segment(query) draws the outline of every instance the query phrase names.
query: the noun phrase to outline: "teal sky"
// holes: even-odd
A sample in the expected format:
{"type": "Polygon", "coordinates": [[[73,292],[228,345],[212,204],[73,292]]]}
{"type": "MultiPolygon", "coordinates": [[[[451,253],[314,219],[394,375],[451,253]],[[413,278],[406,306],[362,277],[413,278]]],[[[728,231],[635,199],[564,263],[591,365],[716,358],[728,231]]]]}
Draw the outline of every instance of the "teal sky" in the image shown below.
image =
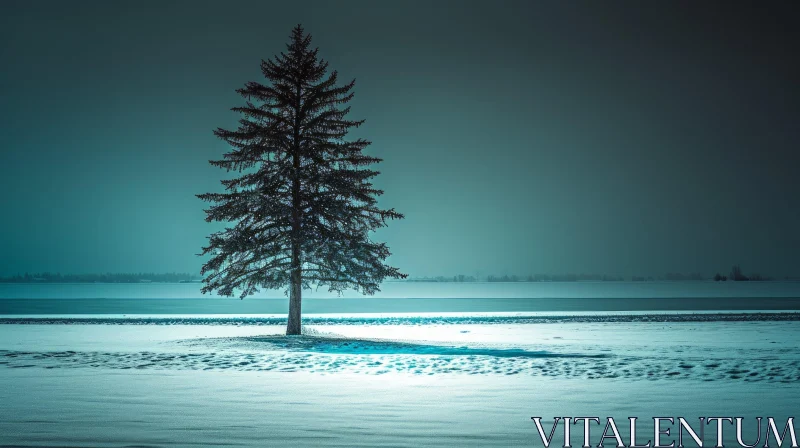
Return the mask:
{"type": "Polygon", "coordinates": [[[70,273],[146,271],[198,272],[202,262],[196,255],[215,226],[204,222],[203,205],[194,194],[219,190],[220,171],[206,164],[226,149],[212,134],[214,127],[234,127],[237,116],[228,109],[241,104],[235,89],[260,76],[259,61],[283,50],[292,26],[302,22],[325,58],[344,78],[357,78],[351,117],[367,119],[359,134],[375,142],[369,152],[385,159],[378,185],[386,190],[380,205],[397,208],[407,217],[375,235],[393,248],[390,263],[413,276],[466,274],[593,273],[649,275],[698,271],[708,275],[740,262],[746,271],[775,275],[800,275],[800,82],[800,16],[797,2],[742,3],[734,2],[310,2],[8,2],[3,2],[0,29],[0,275],[39,271],[70,273]]]}

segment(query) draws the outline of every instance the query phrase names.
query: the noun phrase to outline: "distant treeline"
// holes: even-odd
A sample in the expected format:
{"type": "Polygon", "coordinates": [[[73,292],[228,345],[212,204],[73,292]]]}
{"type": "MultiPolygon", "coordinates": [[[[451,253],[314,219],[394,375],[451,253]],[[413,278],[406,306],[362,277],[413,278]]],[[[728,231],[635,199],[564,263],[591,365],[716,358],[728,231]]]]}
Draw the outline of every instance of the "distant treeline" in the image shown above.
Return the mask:
{"type": "Polygon", "coordinates": [[[5,283],[116,283],[183,283],[197,281],[201,280],[197,276],[185,273],[164,273],[160,274],[152,273],[119,273],[115,274],[111,273],[101,274],[70,274],[50,273],[41,273],[17,275],[9,277],[0,277],[0,282],[5,283]]]}
{"type": "MultiPolygon", "coordinates": [[[[706,277],[699,273],[684,274],[680,273],[668,273],[662,276],[654,277],[635,276],[627,277],[611,275],[591,274],[558,274],[554,275],[540,274],[533,274],[524,276],[516,275],[504,275],[500,276],[490,275],[484,277],[460,274],[452,276],[422,277],[410,278],[404,281],[415,282],[568,282],[591,281],[611,281],[615,282],[624,281],[640,282],[653,281],[724,281],[728,280],[737,281],[775,281],[775,278],[756,274],[744,275],[740,267],[737,265],[732,268],[730,276],[718,274],[712,277],[706,277]]],[[[778,280],[798,280],[794,277],[785,277],[778,280]]]]}
{"type": "Polygon", "coordinates": [[[621,276],[593,274],[560,274],[553,275],[539,274],[523,276],[517,275],[501,275],[503,276],[490,275],[483,277],[479,276],[463,275],[459,274],[451,277],[442,276],[432,277],[420,277],[410,278],[403,281],[414,282],[567,282],[590,281],[622,281],[631,280],[636,281],[655,280],[651,277],[647,279],[640,277],[634,277],[631,279],[627,279],[621,276]]]}
{"type": "MultiPolygon", "coordinates": [[[[662,276],[654,277],[635,276],[627,277],[611,275],[589,274],[557,274],[553,275],[543,274],[517,275],[490,275],[486,276],[458,274],[453,276],[419,277],[411,278],[402,281],[415,282],[559,282],[604,281],[616,282],[625,281],[639,282],[654,281],[754,281],[799,280],[795,277],[786,277],[778,279],[757,274],[751,274],[745,275],[739,265],[734,265],[729,275],[725,275],[718,273],[712,277],[705,277],[699,273],[684,274],[680,273],[668,273],[662,276]]],[[[127,273],[85,274],[65,274],[44,272],[32,274],[28,273],[5,277],[0,277],[0,283],[177,283],[200,282],[201,278],[195,275],[186,273],[127,273]]]]}
{"type": "Polygon", "coordinates": [[[713,281],[729,281],[727,280],[736,281],[770,281],[775,280],[771,277],[763,276],[759,274],[755,273],[756,274],[745,275],[739,265],[734,265],[731,270],[729,276],[718,273],[713,277],[713,281]]]}

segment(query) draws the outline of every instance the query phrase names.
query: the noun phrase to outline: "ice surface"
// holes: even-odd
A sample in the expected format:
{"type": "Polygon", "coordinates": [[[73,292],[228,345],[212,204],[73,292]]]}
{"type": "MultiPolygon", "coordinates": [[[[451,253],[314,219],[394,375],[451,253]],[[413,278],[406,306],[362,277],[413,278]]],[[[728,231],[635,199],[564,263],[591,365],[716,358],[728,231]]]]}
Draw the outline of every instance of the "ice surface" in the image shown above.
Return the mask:
{"type": "MultiPolygon", "coordinates": [[[[792,311],[800,310],[800,282],[596,282],[436,283],[389,282],[382,285],[383,290],[371,298],[347,290],[341,299],[326,291],[303,291],[303,313],[399,313],[462,312],[537,312],[674,311],[733,310],[741,312],[754,309],[792,311]]],[[[287,314],[288,300],[282,291],[264,291],[245,300],[224,299],[200,295],[200,284],[0,284],[0,315],[87,314],[101,315],[118,314],[156,315],[195,314],[287,314]]]]}
{"type": "MultiPolygon", "coordinates": [[[[504,298],[601,298],[614,299],[623,298],[642,299],[665,298],[793,298],[800,297],[800,281],[736,282],[690,281],[607,282],[599,281],[565,282],[392,282],[382,283],[381,290],[373,298],[423,298],[428,299],[451,298],[491,299],[504,298]]],[[[27,299],[135,299],[148,298],[171,299],[191,299],[217,297],[200,293],[201,283],[180,284],[162,283],[133,284],[119,283],[0,283],[0,299],[22,298],[27,299]]],[[[303,291],[303,299],[338,298],[338,294],[329,292],[323,288],[303,291]]],[[[251,296],[258,298],[287,298],[283,290],[266,290],[251,296]]],[[[363,297],[359,292],[345,291],[341,297],[348,298],[363,297]]]]}
{"type": "MultiPolygon", "coordinates": [[[[800,311],[771,312],[752,310],[747,312],[692,311],[602,312],[562,312],[558,313],[530,312],[499,312],[487,313],[465,312],[435,313],[343,313],[308,314],[302,316],[305,325],[399,325],[508,324],[567,323],[698,322],[791,321],[800,321],[800,311]]],[[[0,315],[0,324],[61,324],[65,325],[84,324],[117,325],[230,325],[267,326],[286,325],[286,314],[260,315],[214,315],[192,314],[158,315],[105,315],[0,315]]]]}

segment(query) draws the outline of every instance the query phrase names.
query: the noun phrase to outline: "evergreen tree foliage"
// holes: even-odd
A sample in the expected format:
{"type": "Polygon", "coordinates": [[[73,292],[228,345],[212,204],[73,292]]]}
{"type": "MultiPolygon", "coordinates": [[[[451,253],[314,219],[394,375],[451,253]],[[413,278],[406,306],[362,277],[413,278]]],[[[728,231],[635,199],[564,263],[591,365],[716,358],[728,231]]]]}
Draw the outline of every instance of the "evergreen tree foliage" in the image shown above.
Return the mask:
{"type": "Polygon", "coordinates": [[[328,63],[318,57],[318,48],[311,48],[311,38],[299,25],[294,28],[286,51],[261,63],[261,70],[268,83],[250,82],[237,91],[244,99],[244,105],[232,109],[241,115],[237,130],[218,129],[213,133],[231,147],[221,159],[209,161],[214,166],[237,173],[238,177],[222,181],[225,192],[200,194],[199,198],[211,204],[206,210],[206,221],[226,222],[230,226],[211,235],[201,254],[210,256],[200,272],[204,275],[203,293],[214,292],[228,297],[237,293],[242,298],[255,293],[261,288],[274,289],[287,288],[290,298],[288,334],[300,334],[300,296],[302,290],[314,286],[338,292],[351,288],[367,295],[375,294],[384,278],[405,278],[397,269],[384,263],[390,252],[386,244],[372,241],[369,232],[387,225],[387,220],[403,218],[395,209],[384,210],[377,206],[377,199],[383,192],[373,186],[372,179],[380,173],[369,167],[382,160],[363,153],[370,143],[363,139],[347,139],[347,133],[364,122],[347,118],[355,80],[339,85],[336,71],[328,72],[328,63]]]}

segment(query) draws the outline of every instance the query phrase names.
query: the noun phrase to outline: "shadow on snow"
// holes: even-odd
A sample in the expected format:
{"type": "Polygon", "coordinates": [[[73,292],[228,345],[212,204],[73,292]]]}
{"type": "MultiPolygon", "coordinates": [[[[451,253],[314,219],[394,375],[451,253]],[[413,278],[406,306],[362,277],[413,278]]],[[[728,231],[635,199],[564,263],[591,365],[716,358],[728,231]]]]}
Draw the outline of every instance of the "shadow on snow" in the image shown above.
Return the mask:
{"type": "Polygon", "coordinates": [[[609,355],[588,355],[555,353],[546,351],[532,351],[515,348],[502,348],[454,346],[373,339],[355,339],[304,335],[302,336],[273,336],[251,337],[241,338],[250,345],[256,345],[270,350],[274,349],[301,352],[332,354],[375,354],[465,356],[487,356],[507,358],[515,357],[534,358],[605,358],[609,355]]]}

